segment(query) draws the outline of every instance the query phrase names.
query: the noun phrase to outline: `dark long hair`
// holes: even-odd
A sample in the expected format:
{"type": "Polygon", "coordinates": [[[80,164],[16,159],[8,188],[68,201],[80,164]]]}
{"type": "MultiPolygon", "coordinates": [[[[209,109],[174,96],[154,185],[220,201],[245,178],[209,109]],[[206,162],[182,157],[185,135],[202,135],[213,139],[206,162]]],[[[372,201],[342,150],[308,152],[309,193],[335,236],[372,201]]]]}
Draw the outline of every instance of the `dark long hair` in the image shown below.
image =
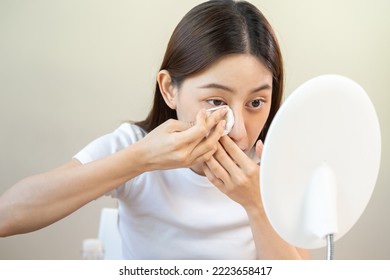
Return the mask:
{"type": "MultiPolygon", "coordinates": [[[[263,129],[258,138],[264,141],[270,124],[280,106],[283,89],[283,65],[282,58],[278,43],[272,28],[262,13],[254,6],[246,1],[220,0],[212,0],[203,3],[190,10],[177,25],[169,41],[167,48],[160,70],[166,69],[170,74],[173,85],[179,87],[186,78],[205,69],[222,57],[231,54],[250,54],[258,58],[273,74],[272,101],[270,113],[263,129]]],[[[158,83],[156,85],[153,106],[146,119],[135,124],[149,132],[170,118],[177,119],[176,111],[167,106],[160,91],[158,83]]]]}

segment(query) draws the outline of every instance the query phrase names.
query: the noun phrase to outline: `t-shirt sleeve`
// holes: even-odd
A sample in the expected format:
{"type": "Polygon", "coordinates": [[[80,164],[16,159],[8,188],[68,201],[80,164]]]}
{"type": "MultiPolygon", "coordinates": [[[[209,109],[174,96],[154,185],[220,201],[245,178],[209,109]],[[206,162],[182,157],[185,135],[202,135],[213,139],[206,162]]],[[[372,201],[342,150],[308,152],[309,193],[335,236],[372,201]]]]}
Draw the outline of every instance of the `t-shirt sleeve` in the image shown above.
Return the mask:
{"type": "MultiPolygon", "coordinates": [[[[117,152],[133,144],[138,141],[144,137],[146,133],[140,128],[134,125],[128,123],[124,123],[111,133],[98,138],[93,141],[76,154],[73,158],[78,160],[83,164],[85,164],[101,159],[117,152]]],[[[115,198],[125,195],[128,191],[130,187],[133,180],[130,180],[112,191],[106,194],[115,198]]]]}

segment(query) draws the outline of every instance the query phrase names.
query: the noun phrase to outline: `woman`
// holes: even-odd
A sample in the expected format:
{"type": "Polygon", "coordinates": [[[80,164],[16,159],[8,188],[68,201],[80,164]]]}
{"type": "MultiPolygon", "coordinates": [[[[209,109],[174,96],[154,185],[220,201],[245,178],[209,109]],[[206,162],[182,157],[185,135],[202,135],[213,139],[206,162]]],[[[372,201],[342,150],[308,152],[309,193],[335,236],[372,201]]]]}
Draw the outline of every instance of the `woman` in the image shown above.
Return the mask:
{"type": "Polygon", "coordinates": [[[258,160],[268,128],[281,102],[283,83],[282,59],[277,41],[269,24],[262,14],[252,5],[246,2],[222,1],[215,0],[206,2],[195,7],[184,17],[173,32],[157,80],[153,107],[146,120],[133,124],[122,124],[117,130],[90,143],[69,162],[59,168],[21,180],[0,197],[0,235],[5,236],[33,231],[53,223],[75,211],[87,203],[105,194],[109,194],[118,199],[123,252],[126,259],[299,259],[308,257],[306,251],[293,247],[282,240],[272,228],[264,212],[260,194],[258,160]],[[223,137],[226,109],[215,110],[208,118],[204,110],[227,104],[234,113],[235,123],[229,134],[223,137]]]}

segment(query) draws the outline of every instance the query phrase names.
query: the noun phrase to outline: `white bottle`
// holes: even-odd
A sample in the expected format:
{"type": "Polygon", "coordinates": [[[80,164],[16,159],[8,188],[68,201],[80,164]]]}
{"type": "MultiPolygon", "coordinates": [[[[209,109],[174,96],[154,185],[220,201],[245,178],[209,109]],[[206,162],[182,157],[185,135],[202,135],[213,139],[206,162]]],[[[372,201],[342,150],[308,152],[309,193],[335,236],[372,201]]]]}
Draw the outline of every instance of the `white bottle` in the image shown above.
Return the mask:
{"type": "Polygon", "coordinates": [[[102,242],[98,239],[85,239],[84,241],[83,239],[82,254],[82,259],[85,260],[103,260],[104,258],[104,253],[103,246],[102,242]]]}

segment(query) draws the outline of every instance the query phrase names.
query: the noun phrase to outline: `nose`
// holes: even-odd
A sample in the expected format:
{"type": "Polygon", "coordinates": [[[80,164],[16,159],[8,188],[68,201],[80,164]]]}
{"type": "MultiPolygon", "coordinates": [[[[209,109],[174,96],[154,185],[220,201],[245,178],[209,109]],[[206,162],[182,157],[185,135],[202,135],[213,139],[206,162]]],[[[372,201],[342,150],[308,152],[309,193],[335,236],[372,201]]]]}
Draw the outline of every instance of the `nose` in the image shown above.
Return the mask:
{"type": "Polygon", "coordinates": [[[236,109],[231,108],[233,112],[234,116],[234,124],[229,134],[228,135],[241,149],[246,149],[245,142],[246,136],[247,138],[247,133],[243,114],[242,110],[236,109]]]}

